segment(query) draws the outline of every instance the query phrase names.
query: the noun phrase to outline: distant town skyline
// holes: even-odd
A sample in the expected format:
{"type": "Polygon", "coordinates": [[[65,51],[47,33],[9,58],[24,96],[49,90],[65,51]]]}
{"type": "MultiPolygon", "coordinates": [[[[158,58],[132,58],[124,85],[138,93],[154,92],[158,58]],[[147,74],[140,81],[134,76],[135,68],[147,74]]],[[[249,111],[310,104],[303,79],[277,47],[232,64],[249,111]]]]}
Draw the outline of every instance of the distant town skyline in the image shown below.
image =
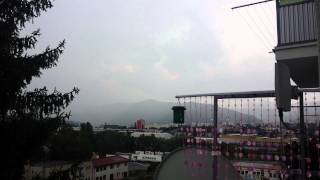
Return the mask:
{"type": "Polygon", "coordinates": [[[42,36],[39,41],[36,51],[42,51],[47,45],[54,46],[61,40],[66,39],[66,49],[59,62],[58,66],[52,69],[43,71],[41,78],[33,80],[30,89],[45,86],[51,89],[55,87],[64,91],[70,90],[75,85],[81,90],[79,95],[72,104],[71,108],[77,110],[96,105],[101,105],[120,102],[136,102],[148,99],[154,99],[164,101],[174,101],[174,95],[181,94],[234,91],[274,89],[274,53],[269,53],[276,44],[275,19],[275,13],[274,2],[259,5],[249,8],[232,11],[230,7],[247,3],[254,2],[254,0],[211,1],[181,0],[172,1],[167,0],[157,1],[140,0],[126,1],[122,0],[96,1],[79,0],[76,2],[72,1],[56,0],[52,9],[45,13],[39,18],[34,20],[34,24],[28,25],[26,34],[40,27],[42,36]]]}

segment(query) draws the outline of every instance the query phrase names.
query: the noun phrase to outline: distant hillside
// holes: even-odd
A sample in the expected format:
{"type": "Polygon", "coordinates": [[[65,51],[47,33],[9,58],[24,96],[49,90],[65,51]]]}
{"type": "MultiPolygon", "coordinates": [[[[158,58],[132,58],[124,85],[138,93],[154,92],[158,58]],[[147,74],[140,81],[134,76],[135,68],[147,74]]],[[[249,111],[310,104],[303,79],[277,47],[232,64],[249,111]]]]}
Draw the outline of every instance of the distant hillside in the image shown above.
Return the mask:
{"type": "Polygon", "coordinates": [[[136,120],[140,118],[144,119],[148,122],[164,123],[168,123],[172,121],[172,113],[171,108],[173,103],[162,102],[151,100],[141,101],[143,102],[133,103],[122,103],[110,104],[102,106],[97,108],[91,109],[87,109],[81,112],[73,112],[71,120],[78,121],[87,121],[91,122],[96,125],[107,123],[109,124],[132,125],[136,120]]]}
{"type": "MultiPolygon", "coordinates": [[[[73,121],[88,121],[94,124],[94,125],[98,125],[106,123],[111,124],[128,125],[132,125],[135,121],[135,120],[140,118],[145,119],[147,123],[171,123],[173,120],[173,115],[171,108],[177,103],[167,102],[163,102],[152,100],[147,100],[142,102],[134,103],[124,103],[110,104],[90,109],[87,109],[81,112],[73,112],[71,119],[73,121]]],[[[188,109],[186,112],[186,122],[204,122],[209,121],[213,119],[212,106],[203,104],[201,104],[201,114],[200,111],[200,104],[196,104],[192,103],[191,105],[193,109],[191,113],[192,117],[190,117],[190,112],[188,109]],[[197,111],[193,108],[197,105],[197,111]]],[[[218,118],[220,121],[223,116],[223,121],[227,121],[231,123],[235,122],[235,118],[237,118],[236,122],[240,122],[241,113],[229,109],[229,116],[225,108],[222,115],[222,109],[219,107],[218,118]]],[[[247,120],[251,123],[258,122],[258,119],[247,115],[242,113],[242,118],[245,123],[247,120]]],[[[186,108],[189,109],[189,103],[186,108]]]]}

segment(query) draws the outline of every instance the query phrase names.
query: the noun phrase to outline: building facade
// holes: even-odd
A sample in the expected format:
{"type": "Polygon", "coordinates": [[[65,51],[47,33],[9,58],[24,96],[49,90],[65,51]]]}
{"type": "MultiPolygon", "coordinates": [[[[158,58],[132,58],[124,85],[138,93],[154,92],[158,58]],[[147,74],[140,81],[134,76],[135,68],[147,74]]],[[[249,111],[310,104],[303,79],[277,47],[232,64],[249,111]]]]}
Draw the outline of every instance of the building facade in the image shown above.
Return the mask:
{"type": "Polygon", "coordinates": [[[118,180],[123,179],[128,176],[128,172],[129,172],[128,168],[128,164],[129,160],[126,158],[119,156],[110,156],[108,157],[96,159],[92,161],[93,167],[93,180],[118,180]]]}
{"type": "Polygon", "coordinates": [[[145,120],[141,119],[138,119],[135,124],[136,129],[144,129],[145,127],[145,120]]]}
{"type": "Polygon", "coordinates": [[[152,135],[157,138],[167,139],[171,139],[173,137],[172,135],[168,133],[156,132],[134,132],[130,135],[133,137],[137,138],[141,136],[152,136],[152,135]]]}
{"type": "Polygon", "coordinates": [[[40,178],[45,179],[49,177],[54,173],[64,171],[70,169],[72,165],[73,164],[68,162],[62,161],[52,161],[48,162],[41,162],[33,164],[29,164],[25,165],[24,170],[24,177],[26,180],[30,180],[36,177],[40,178]]]}
{"type": "Polygon", "coordinates": [[[161,162],[163,158],[164,154],[165,153],[159,152],[142,151],[136,151],[135,153],[131,155],[131,160],[134,161],[152,162],[161,162]]]}
{"type": "Polygon", "coordinates": [[[283,179],[283,172],[282,174],[283,169],[280,163],[278,162],[261,162],[263,161],[258,162],[252,161],[248,162],[242,161],[235,161],[232,163],[239,173],[241,177],[247,180],[266,180],[264,179],[273,180],[278,180],[283,179]]]}
{"type": "MultiPolygon", "coordinates": [[[[93,159],[91,160],[82,162],[76,166],[77,170],[76,173],[76,177],[70,176],[72,179],[91,180],[118,180],[123,179],[128,176],[129,172],[128,163],[129,159],[120,156],[116,156],[112,155],[107,157],[93,159]]],[[[25,174],[24,176],[26,180],[30,180],[37,177],[43,179],[50,177],[53,173],[57,173],[70,170],[70,168],[75,167],[73,163],[66,162],[62,161],[55,161],[53,162],[46,162],[34,164],[33,165],[29,164],[25,166],[25,174]]]]}

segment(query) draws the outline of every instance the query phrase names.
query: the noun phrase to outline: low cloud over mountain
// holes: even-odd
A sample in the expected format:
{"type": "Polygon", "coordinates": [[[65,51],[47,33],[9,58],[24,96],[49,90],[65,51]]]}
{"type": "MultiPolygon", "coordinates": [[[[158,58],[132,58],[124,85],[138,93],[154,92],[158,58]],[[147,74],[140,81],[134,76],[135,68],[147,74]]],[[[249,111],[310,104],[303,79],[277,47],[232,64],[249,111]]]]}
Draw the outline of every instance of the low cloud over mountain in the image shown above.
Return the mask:
{"type": "MultiPolygon", "coordinates": [[[[71,118],[72,121],[82,121],[80,122],[88,121],[96,125],[104,124],[105,123],[110,124],[129,125],[133,125],[136,120],[140,118],[146,120],[146,123],[160,123],[158,124],[171,123],[173,120],[173,113],[171,109],[177,103],[167,102],[163,102],[152,100],[147,100],[142,102],[132,103],[123,103],[111,104],[105,105],[100,107],[88,108],[79,112],[72,112],[73,116],[71,118]]],[[[195,122],[208,122],[212,121],[213,117],[212,105],[200,104],[196,104],[192,103],[191,106],[192,108],[190,117],[190,104],[186,105],[187,110],[185,114],[186,116],[186,123],[195,122]],[[197,107],[197,110],[194,108],[197,107]]],[[[229,122],[230,123],[239,123],[242,116],[243,122],[247,122],[254,123],[259,120],[251,115],[248,116],[247,114],[238,112],[231,109],[225,109],[219,108],[218,117],[219,121],[229,122]]]]}

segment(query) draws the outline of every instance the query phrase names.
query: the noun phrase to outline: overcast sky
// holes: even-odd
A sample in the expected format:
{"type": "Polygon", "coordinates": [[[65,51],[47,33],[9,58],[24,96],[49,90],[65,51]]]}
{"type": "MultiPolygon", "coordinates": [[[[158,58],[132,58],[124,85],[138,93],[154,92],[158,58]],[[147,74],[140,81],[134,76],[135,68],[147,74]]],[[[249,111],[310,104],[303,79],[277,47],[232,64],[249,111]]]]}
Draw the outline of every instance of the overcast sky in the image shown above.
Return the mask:
{"type": "Polygon", "coordinates": [[[53,8],[29,25],[26,31],[29,32],[40,27],[42,35],[36,50],[40,50],[49,45],[53,47],[61,40],[66,39],[66,48],[57,67],[44,71],[42,76],[33,80],[30,88],[46,86],[50,88],[56,87],[66,92],[76,85],[81,92],[71,107],[76,108],[120,102],[135,102],[147,99],[153,99],[165,101],[175,101],[174,96],[180,94],[215,92],[258,90],[266,90],[274,88],[274,54],[269,53],[276,44],[274,2],[234,11],[229,8],[233,6],[255,1],[253,0],[129,0],[55,0],[53,8]]]}

